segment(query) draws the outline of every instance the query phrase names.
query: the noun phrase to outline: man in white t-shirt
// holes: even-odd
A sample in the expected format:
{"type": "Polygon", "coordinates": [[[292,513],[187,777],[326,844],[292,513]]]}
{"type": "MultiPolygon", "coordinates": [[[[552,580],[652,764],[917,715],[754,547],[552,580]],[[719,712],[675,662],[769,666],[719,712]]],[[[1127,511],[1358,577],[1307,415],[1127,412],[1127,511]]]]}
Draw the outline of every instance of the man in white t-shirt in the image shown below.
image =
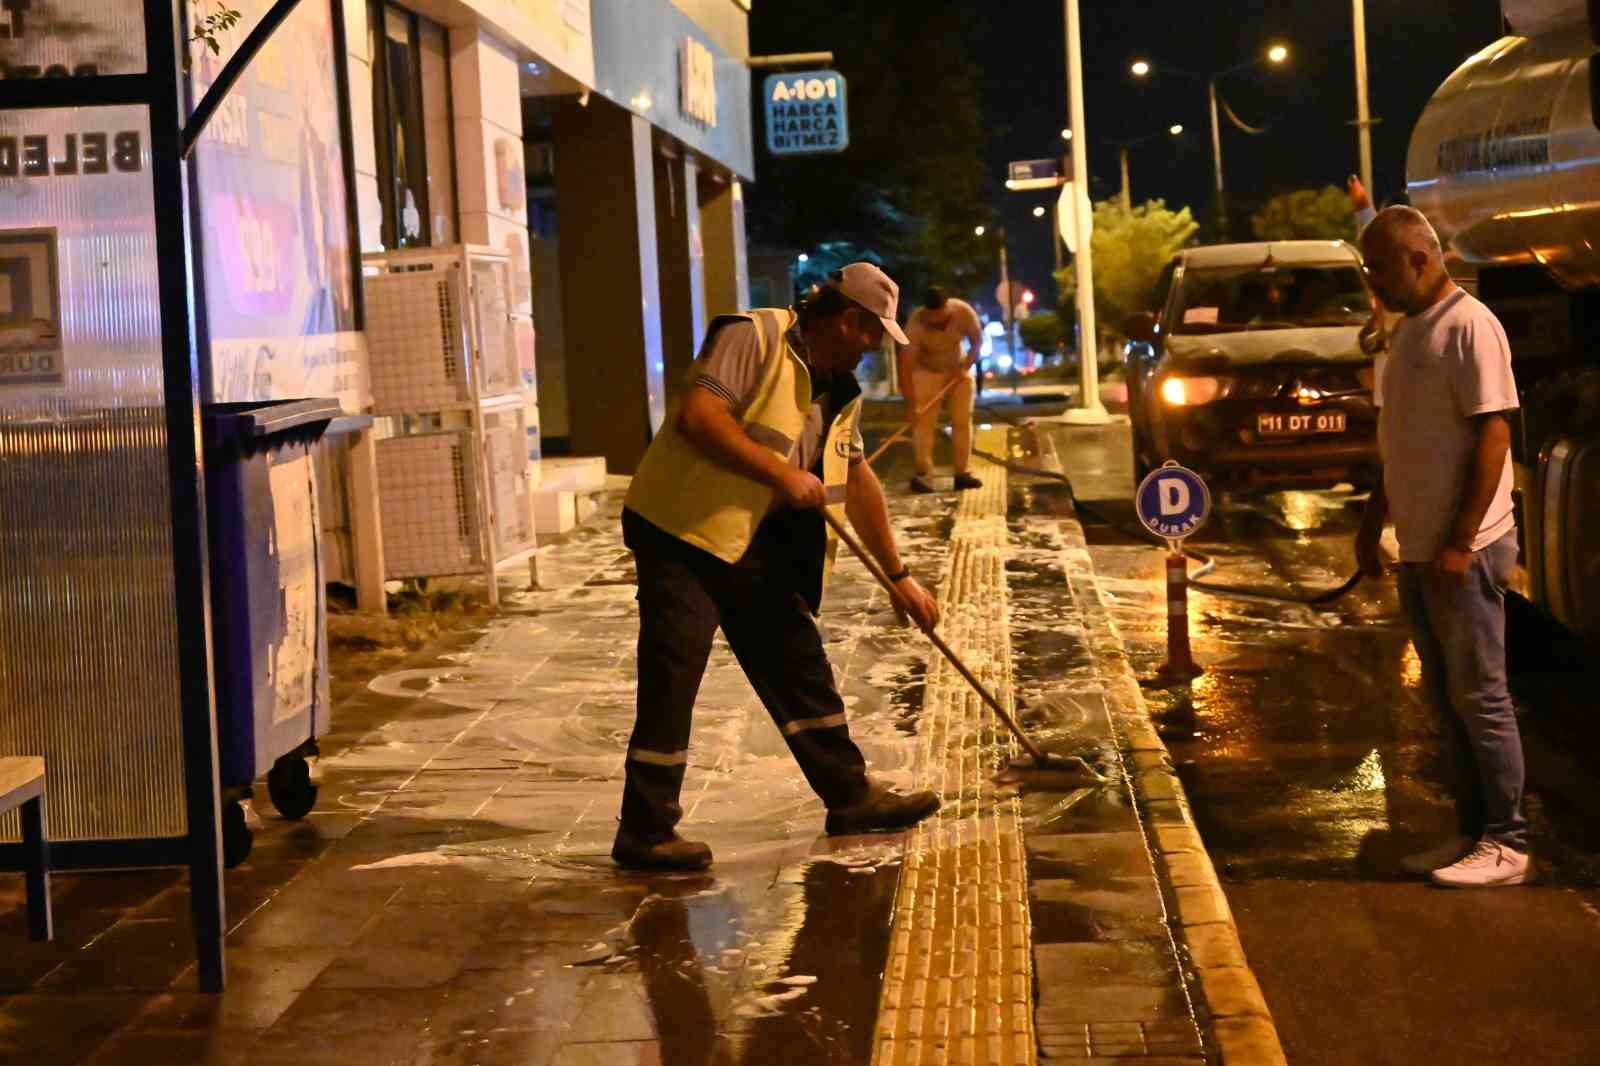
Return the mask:
{"type": "Polygon", "coordinates": [[[1400,552],[1399,594],[1413,634],[1428,697],[1440,713],[1452,764],[1459,836],[1401,862],[1405,868],[1448,888],[1524,884],[1530,873],[1526,822],[1521,808],[1525,765],[1506,675],[1504,598],[1518,554],[1512,499],[1509,414],[1519,406],[1507,337],[1492,311],[1452,282],[1445,269],[1438,237],[1420,211],[1394,206],[1379,213],[1361,235],[1366,269],[1384,306],[1404,314],[1389,336],[1388,352],[1379,359],[1375,392],[1384,478],[1372,495],[1355,546],[1361,569],[1371,577],[1383,573],[1378,544],[1386,520],[1392,517],[1400,552]]]}
{"type": "Polygon", "coordinates": [[[958,491],[980,487],[982,482],[968,473],[971,451],[971,427],[975,396],[975,381],[971,371],[981,352],[982,326],[975,310],[963,300],[949,298],[938,287],[928,289],[923,305],[909,317],[906,330],[909,343],[900,352],[900,387],[912,425],[917,474],[910,481],[913,491],[928,493],[935,491],[928,479],[932,475],[934,442],[940,404],[918,414],[947,384],[953,383],[943,402],[951,417],[954,482],[958,491]],[[964,355],[961,346],[963,339],[969,345],[964,355]]]}

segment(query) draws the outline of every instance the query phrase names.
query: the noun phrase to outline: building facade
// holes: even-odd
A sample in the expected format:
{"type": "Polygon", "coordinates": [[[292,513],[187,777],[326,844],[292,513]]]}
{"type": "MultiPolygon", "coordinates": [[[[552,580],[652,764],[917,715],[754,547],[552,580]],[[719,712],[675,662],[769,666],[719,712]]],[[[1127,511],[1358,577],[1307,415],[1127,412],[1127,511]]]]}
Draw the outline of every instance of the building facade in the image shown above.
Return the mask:
{"type": "MultiPolygon", "coordinates": [[[[304,0],[249,69],[195,154],[195,208],[203,268],[198,273],[212,399],[227,402],[334,395],[352,417],[373,412],[373,344],[387,312],[362,297],[374,259],[398,252],[466,244],[505,252],[511,277],[507,299],[526,385],[527,455],[536,472],[545,453],[603,457],[611,471],[630,473],[663,418],[668,394],[687,368],[708,317],[748,305],[742,187],[753,173],[746,5],[736,0],[304,0]]],[[[320,473],[330,578],[358,585],[364,606],[381,606],[385,573],[378,451],[388,425],[382,416],[371,426],[355,420],[327,445],[320,473]]],[[[201,57],[190,77],[198,99],[232,53],[201,57]]],[[[229,37],[239,41],[270,6],[269,0],[237,0],[245,20],[229,37]]]]}

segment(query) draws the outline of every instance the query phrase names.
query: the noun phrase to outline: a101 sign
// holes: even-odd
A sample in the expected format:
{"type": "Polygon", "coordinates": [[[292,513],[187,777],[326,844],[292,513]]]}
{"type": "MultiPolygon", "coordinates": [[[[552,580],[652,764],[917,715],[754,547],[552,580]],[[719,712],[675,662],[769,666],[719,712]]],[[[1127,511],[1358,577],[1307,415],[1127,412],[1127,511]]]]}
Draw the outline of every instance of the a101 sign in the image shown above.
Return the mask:
{"type": "Polygon", "coordinates": [[[849,146],[849,135],[845,78],[836,71],[812,71],[799,73],[771,75],[765,80],[764,93],[768,150],[775,155],[797,155],[841,152],[849,146]]]}

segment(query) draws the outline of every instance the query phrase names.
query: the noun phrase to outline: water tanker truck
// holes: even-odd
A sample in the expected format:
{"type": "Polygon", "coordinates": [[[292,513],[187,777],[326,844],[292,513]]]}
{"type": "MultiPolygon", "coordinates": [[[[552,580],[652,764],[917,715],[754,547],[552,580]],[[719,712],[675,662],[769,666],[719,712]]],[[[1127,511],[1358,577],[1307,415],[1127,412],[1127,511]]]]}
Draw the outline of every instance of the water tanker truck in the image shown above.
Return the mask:
{"type": "Polygon", "coordinates": [[[1445,245],[1451,268],[1499,316],[1510,340],[1523,409],[1514,443],[1527,594],[1572,631],[1600,648],[1600,60],[1600,0],[1504,0],[1502,8],[1509,34],[1465,61],[1433,95],[1413,131],[1406,164],[1409,201],[1429,217],[1445,245]]]}

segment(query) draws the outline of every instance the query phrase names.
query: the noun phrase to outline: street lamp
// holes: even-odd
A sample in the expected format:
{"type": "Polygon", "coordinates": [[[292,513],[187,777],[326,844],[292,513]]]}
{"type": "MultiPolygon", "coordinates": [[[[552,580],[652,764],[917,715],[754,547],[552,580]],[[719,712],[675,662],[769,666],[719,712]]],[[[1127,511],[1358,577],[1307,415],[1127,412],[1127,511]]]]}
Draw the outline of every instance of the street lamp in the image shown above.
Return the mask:
{"type": "MultiPolygon", "coordinates": [[[[1217,83],[1222,77],[1266,63],[1279,67],[1287,62],[1290,54],[1288,46],[1282,43],[1275,43],[1261,56],[1209,74],[1201,74],[1164,66],[1161,72],[1206,82],[1208,89],[1214,162],[1214,172],[1219,231],[1226,232],[1226,218],[1217,83]]],[[[1144,78],[1153,74],[1154,68],[1148,60],[1139,57],[1130,66],[1130,73],[1137,78],[1144,78]]],[[[1249,127],[1230,112],[1230,120],[1248,132],[1263,132],[1249,127]]]]}
{"type": "MultiPolygon", "coordinates": [[[[1047,223],[1047,230],[1049,234],[1054,254],[1055,271],[1058,275],[1064,268],[1062,245],[1055,216],[1049,217],[1047,223]]],[[[1045,218],[1049,215],[1053,215],[1048,208],[1042,205],[1033,207],[1032,213],[1034,218],[1045,218]]]]}
{"type": "Polygon", "coordinates": [[[1357,94],[1360,172],[1363,184],[1370,194],[1373,189],[1371,136],[1371,127],[1374,123],[1370,115],[1369,105],[1366,36],[1364,8],[1364,0],[1353,0],[1353,17],[1355,70],[1357,94]]]}
{"type": "Polygon", "coordinates": [[[1129,160],[1129,147],[1163,136],[1177,137],[1183,133],[1184,126],[1174,123],[1164,131],[1157,131],[1124,141],[1119,143],[1122,185],[1121,190],[1121,202],[1125,212],[1132,212],[1129,160]]]}
{"type": "Polygon", "coordinates": [[[1100,398],[1098,371],[1098,336],[1095,318],[1092,254],[1092,221],[1087,212],[1077,209],[1088,187],[1087,140],[1083,77],[1083,55],[1079,0],[1063,0],[1065,39],[1065,67],[1068,108],[1068,128],[1077,134],[1071,140],[1074,247],[1080,387],[1079,406],[1063,415],[1068,422],[1090,425],[1104,425],[1110,420],[1100,398]]]}
{"type": "MultiPolygon", "coordinates": [[[[1017,338],[1011,297],[1012,287],[1009,276],[1009,260],[1005,226],[1001,225],[995,235],[995,242],[998,246],[998,261],[1000,277],[999,291],[1002,317],[1010,351],[1014,357],[1017,350],[1017,338]]],[[[979,365],[976,390],[980,395],[983,387],[983,367],[979,365]]],[[[981,238],[987,234],[986,227],[979,225],[974,228],[974,236],[981,238]]]]}
{"type": "Polygon", "coordinates": [[[1061,138],[1066,141],[1071,141],[1073,137],[1073,131],[1069,128],[1065,128],[1061,130],[1061,138]]]}

